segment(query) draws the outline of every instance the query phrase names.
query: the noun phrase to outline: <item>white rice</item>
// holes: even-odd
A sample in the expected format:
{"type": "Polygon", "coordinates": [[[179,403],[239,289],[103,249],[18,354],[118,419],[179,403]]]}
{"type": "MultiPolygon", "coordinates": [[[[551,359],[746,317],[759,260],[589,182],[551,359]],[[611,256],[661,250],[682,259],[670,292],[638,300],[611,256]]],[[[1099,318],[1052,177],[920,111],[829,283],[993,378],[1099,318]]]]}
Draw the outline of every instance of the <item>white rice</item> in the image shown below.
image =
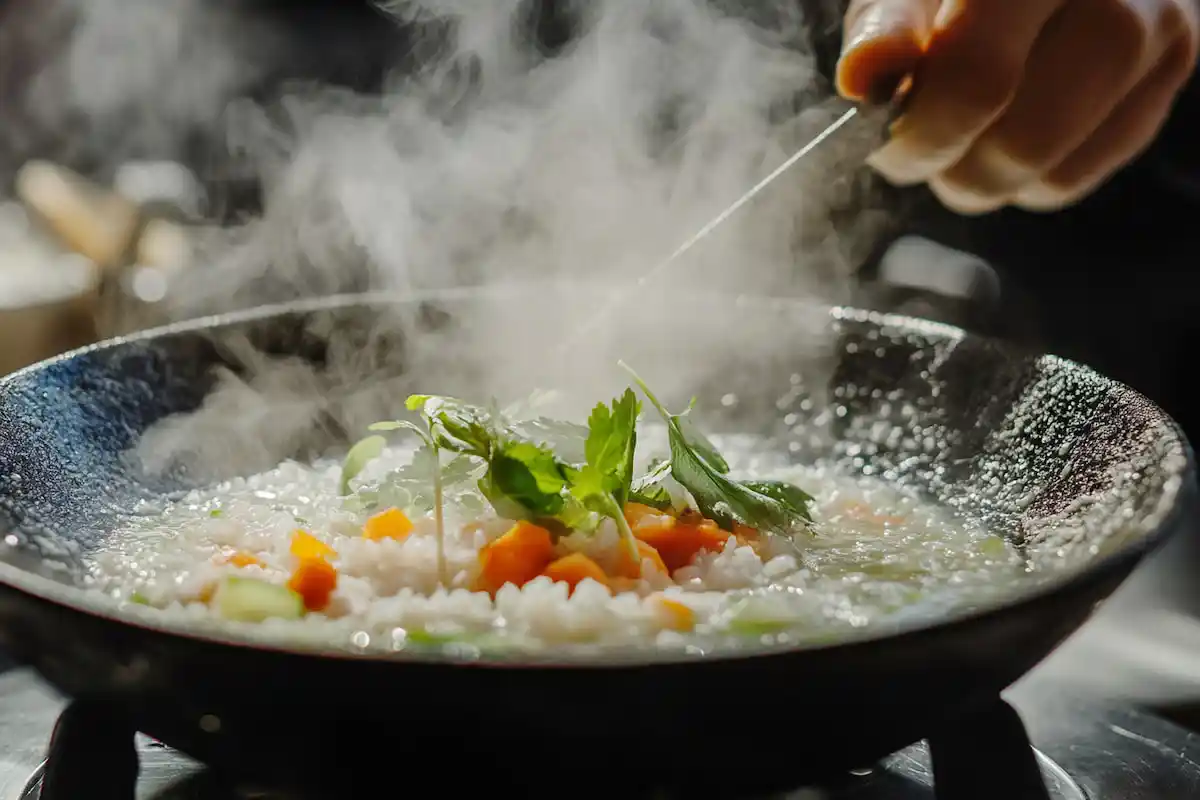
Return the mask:
{"type": "MultiPolygon", "coordinates": [[[[451,585],[439,587],[433,518],[414,515],[415,530],[406,539],[373,541],[361,536],[368,513],[338,498],[340,462],[284,463],[269,472],[231,481],[129,514],[90,564],[92,585],[121,599],[138,594],[164,614],[241,629],[252,626],[221,621],[202,598],[224,575],[237,574],[285,584],[294,563],[289,548],[295,529],[302,528],[335,549],[338,584],[326,611],[296,620],[267,620],[259,628],[283,638],[340,647],[402,648],[415,632],[497,647],[654,643],[660,647],[703,647],[770,636],[801,641],[837,637],[846,631],[969,606],[1006,590],[1024,571],[1023,560],[1005,540],[959,521],[937,505],[907,496],[876,480],[852,478],[822,469],[756,464],[753,442],[725,439],[717,442],[737,473],[786,480],[815,495],[816,534],[798,532],[794,547],[775,541],[762,556],[730,539],[722,553],[704,553],[669,577],[655,574],[616,594],[588,579],[569,594],[567,585],[540,577],[520,588],[507,584],[493,597],[470,589],[478,571],[480,549],[512,526],[467,496],[448,495],[445,549],[451,585]],[[681,632],[663,597],[685,603],[693,612],[694,628],[681,632]],[[263,566],[234,567],[219,562],[235,550],[254,554],[263,566]]],[[[619,542],[615,527],[607,522],[592,536],[577,534],[558,544],[603,558],[619,542]]],[[[392,448],[362,475],[368,486],[412,459],[410,449],[392,448]]]]}

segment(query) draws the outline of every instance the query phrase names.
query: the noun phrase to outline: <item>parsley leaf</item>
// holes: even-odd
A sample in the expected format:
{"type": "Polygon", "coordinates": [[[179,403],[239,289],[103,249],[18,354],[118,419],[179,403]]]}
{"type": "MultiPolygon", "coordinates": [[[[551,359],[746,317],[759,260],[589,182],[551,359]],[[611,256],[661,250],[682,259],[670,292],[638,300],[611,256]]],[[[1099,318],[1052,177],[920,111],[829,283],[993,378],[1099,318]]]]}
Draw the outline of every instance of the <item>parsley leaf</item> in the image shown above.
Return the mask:
{"type": "Polygon", "coordinates": [[[571,495],[590,510],[612,519],[636,564],[640,562],[640,552],[624,515],[624,507],[630,494],[633,477],[633,464],[636,445],[636,425],[642,408],[631,388],[627,390],[609,406],[602,403],[596,406],[589,418],[588,425],[589,432],[585,445],[586,464],[581,469],[569,471],[571,495]]]}
{"type": "Polygon", "coordinates": [[[588,424],[589,432],[585,445],[585,455],[587,466],[599,473],[605,490],[622,506],[628,498],[633,478],[633,466],[636,443],[636,426],[642,407],[632,389],[626,389],[625,393],[611,404],[611,408],[603,404],[598,404],[589,418],[588,424]]]}
{"type": "MultiPolygon", "coordinates": [[[[622,362],[621,366],[626,369],[667,424],[672,477],[690,492],[702,514],[727,528],[737,522],[765,532],[788,534],[797,522],[807,522],[809,518],[806,504],[797,507],[798,490],[787,492],[772,483],[768,494],[727,477],[728,465],[709,440],[702,436],[684,415],[672,415],[667,411],[637,374],[622,362]]],[[[760,490],[765,483],[758,482],[760,490]]]]}

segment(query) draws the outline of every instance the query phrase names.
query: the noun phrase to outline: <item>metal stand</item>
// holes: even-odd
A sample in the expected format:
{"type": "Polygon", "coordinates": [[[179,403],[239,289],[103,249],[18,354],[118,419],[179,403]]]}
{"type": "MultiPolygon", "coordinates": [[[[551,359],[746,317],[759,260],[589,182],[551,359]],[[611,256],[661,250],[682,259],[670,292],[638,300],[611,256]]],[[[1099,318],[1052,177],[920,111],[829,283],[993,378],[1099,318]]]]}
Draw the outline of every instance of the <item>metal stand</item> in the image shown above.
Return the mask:
{"type": "Polygon", "coordinates": [[[110,708],[86,701],[77,701],[70,704],[59,718],[52,735],[46,760],[43,766],[40,795],[41,800],[134,800],[139,769],[139,763],[134,744],[134,729],[110,708]]]}
{"type": "Polygon", "coordinates": [[[928,739],[937,800],[1052,800],[1041,771],[1036,752],[1031,744],[1023,723],[1016,711],[1003,699],[998,699],[961,717],[928,739]]]}

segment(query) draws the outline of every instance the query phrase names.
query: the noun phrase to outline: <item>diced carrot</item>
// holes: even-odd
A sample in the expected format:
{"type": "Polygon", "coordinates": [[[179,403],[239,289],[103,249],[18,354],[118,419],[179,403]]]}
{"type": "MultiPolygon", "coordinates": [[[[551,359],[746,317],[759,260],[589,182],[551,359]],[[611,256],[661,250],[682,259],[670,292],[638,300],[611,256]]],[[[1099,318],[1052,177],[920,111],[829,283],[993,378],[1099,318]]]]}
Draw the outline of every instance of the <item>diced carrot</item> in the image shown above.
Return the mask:
{"type": "Polygon", "coordinates": [[[762,544],[758,530],[735,521],[733,524],[733,535],[739,547],[749,547],[757,553],[762,544]]]}
{"type": "Polygon", "coordinates": [[[639,540],[637,544],[639,552],[638,562],[633,564],[633,559],[623,542],[619,543],[615,564],[613,571],[614,577],[637,579],[643,576],[643,564],[648,558],[653,564],[655,569],[662,574],[668,574],[667,568],[657,550],[647,542],[639,540]]]}
{"type": "Polygon", "coordinates": [[[333,548],[321,541],[304,530],[298,529],[293,534],[290,549],[291,554],[301,561],[312,559],[329,559],[336,558],[337,554],[333,548]]]}
{"type": "Polygon", "coordinates": [[[564,582],[568,584],[572,592],[579,583],[586,579],[590,578],[603,585],[607,585],[607,577],[602,568],[593,560],[584,554],[576,552],[560,558],[552,562],[541,573],[555,582],[564,582]]]}
{"type": "Polygon", "coordinates": [[[624,515],[629,525],[634,528],[644,517],[653,517],[670,516],[669,512],[660,510],[650,506],[634,502],[628,502],[624,507],[624,515]]]}
{"type": "Polygon", "coordinates": [[[224,558],[222,562],[239,568],[251,566],[263,566],[262,562],[253,554],[243,551],[238,551],[224,558]]]}
{"type": "Polygon", "coordinates": [[[479,590],[494,593],[509,582],[519,587],[537,577],[554,559],[554,547],[549,530],[521,520],[505,533],[485,546],[479,553],[480,571],[476,586],[479,590]]]}
{"type": "Polygon", "coordinates": [[[684,603],[658,594],[657,599],[668,621],[668,626],[672,629],[678,631],[690,631],[695,625],[695,615],[691,607],[684,603]]]}
{"type": "Polygon", "coordinates": [[[383,539],[389,539],[402,540],[410,534],[414,527],[412,523],[402,510],[392,507],[369,518],[364,527],[364,538],[377,541],[383,539]]]}
{"type": "Polygon", "coordinates": [[[899,525],[905,522],[905,517],[879,514],[874,511],[867,504],[848,500],[843,506],[843,513],[853,519],[870,524],[881,526],[888,525],[899,525]]]}
{"type": "Polygon", "coordinates": [[[609,577],[607,584],[612,592],[616,594],[624,592],[636,592],[639,588],[639,581],[636,579],[625,578],[619,577],[609,577]]]}
{"type": "Polygon", "coordinates": [[[686,513],[677,520],[672,520],[672,524],[633,527],[633,531],[636,538],[652,546],[658,553],[668,570],[672,572],[691,563],[697,554],[703,551],[720,551],[731,534],[721,529],[713,522],[693,512],[686,513]]]}
{"type": "Polygon", "coordinates": [[[746,541],[751,541],[758,538],[760,532],[756,529],[735,521],[732,526],[734,535],[746,541]]]}
{"type": "Polygon", "coordinates": [[[311,611],[322,611],[327,607],[338,580],[337,570],[327,561],[322,558],[303,558],[288,581],[288,588],[300,595],[304,599],[305,608],[311,611]]]}

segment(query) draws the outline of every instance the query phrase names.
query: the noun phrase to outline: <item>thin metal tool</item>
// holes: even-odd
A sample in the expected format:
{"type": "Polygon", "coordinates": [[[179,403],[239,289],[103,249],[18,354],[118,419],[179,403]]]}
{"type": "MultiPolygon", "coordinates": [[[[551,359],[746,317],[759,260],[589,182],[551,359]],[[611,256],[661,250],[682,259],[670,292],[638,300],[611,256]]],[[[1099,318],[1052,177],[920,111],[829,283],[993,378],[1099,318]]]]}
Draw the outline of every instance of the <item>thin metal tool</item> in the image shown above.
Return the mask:
{"type": "Polygon", "coordinates": [[[766,176],[683,242],[668,256],[638,277],[635,281],[617,292],[585,318],[583,322],[560,346],[560,354],[568,353],[596,329],[616,306],[630,293],[644,288],[667,268],[712,233],[782,175],[791,169],[857,117],[877,124],[880,114],[885,115],[888,126],[899,113],[899,106],[877,106],[851,107],[766,176]]]}

